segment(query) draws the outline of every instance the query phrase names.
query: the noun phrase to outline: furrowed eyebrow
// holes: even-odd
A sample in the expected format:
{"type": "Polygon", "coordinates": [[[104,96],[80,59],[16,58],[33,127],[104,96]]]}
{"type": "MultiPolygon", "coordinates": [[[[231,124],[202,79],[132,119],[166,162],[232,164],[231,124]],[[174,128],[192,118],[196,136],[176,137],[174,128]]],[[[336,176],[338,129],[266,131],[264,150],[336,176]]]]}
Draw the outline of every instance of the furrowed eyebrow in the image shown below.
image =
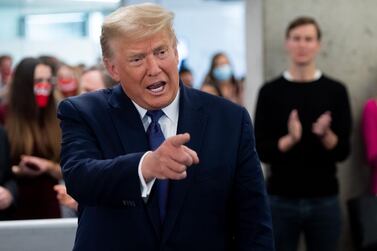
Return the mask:
{"type": "Polygon", "coordinates": [[[145,53],[134,53],[136,54],[131,54],[127,57],[131,59],[134,58],[140,58],[145,57],[145,53]]]}
{"type": "Polygon", "coordinates": [[[158,52],[156,51],[164,50],[168,49],[168,46],[164,45],[162,45],[158,47],[153,50],[153,52],[158,52]]]}

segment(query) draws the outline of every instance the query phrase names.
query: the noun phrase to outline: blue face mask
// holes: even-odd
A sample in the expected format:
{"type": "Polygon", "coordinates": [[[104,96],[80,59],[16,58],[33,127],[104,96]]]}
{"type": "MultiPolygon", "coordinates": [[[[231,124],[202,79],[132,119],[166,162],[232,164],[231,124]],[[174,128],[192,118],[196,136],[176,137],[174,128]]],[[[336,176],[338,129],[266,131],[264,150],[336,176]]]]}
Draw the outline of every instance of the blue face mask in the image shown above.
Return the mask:
{"type": "Polygon", "coordinates": [[[230,66],[229,64],[225,64],[214,68],[213,73],[214,76],[216,80],[221,81],[229,80],[230,79],[232,75],[232,71],[230,66]]]}

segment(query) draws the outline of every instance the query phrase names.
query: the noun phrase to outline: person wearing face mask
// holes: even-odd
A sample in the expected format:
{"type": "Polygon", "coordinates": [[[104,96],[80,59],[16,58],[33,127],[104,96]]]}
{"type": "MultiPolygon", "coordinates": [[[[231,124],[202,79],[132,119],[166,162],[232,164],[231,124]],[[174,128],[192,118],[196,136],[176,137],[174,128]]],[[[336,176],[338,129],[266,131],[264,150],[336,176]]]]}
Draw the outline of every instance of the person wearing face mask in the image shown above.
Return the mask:
{"type": "Polygon", "coordinates": [[[211,61],[210,69],[204,80],[201,90],[209,93],[214,95],[221,96],[234,102],[239,104],[243,104],[242,97],[242,89],[239,82],[235,77],[231,66],[229,60],[225,54],[221,52],[214,55],[211,61]]]}
{"type": "Polygon", "coordinates": [[[65,64],[61,64],[58,68],[57,73],[57,81],[56,96],[58,100],[61,100],[71,96],[74,96],[79,94],[79,82],[74,70],[71,66],[65,64]]]}
{"type": "Polygon", "coordinates": [[[5,127],[9,137],[12,168],[13,173],[16,177],[19,193],[15,215],[15,219],[27,219],[60,218],[60,208],[53,186],[57,184],[59,179],[62,177],[59,164],[60,144],[60,131],[56,114],[56,102],[53,93],[54,88],[51,67],[34,58],[25,58],[16,67],[14,76],[9,95],[9,103],[6,116],[5,127]]]}

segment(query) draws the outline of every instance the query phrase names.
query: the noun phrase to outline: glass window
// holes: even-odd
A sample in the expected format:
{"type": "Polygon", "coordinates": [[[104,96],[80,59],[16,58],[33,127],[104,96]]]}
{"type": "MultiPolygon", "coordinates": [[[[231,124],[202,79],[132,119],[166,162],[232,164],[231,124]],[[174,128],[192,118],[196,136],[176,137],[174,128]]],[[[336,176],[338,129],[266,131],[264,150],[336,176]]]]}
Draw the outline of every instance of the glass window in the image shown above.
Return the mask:
{"type": "Polygon", "coordinates": [[[26,39],[35,40],[51,40],[71,38],[80,38],[86,36],[86,25],[87,15],[84,13],[65,13],[61,14],[45,14],[27,15],[23,17],[23,25],[24,29],[22,34],[26,39]]]}

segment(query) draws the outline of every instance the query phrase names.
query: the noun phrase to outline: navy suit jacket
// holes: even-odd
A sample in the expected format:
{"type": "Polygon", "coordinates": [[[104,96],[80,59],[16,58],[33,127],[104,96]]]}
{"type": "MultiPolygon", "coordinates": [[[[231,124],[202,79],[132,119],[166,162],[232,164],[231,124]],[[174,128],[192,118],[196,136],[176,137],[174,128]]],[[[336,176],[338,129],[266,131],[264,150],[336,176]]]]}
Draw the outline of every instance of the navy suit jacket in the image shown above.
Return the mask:
{"type": "Polygon", "coordinates": [[[187,146],[198,153],[200,163],[187,168],[187,179],[170,182],[167,213],[164,224],[160,224],[156,194],[153,189],[146,203],[142,198],[138,170],[138,165],[141,157],[149,149],[147,137],[137,110],[119,85],[113,88],[66,99],[59,106],[58,116],[61,120],[62,136],[61,166],[68,191],[79,203],[79,217],[74,250],[137,250],[144,251],[165,250],[169,251],[248,250],[273,250],[272,230],[270,215],[260,163],[256,151],[251,120],[245,109],[222,98],[184,87],[181,82],[180,87],[179,118],[177,133],[190,132],[191,139],[187,146]]]}

